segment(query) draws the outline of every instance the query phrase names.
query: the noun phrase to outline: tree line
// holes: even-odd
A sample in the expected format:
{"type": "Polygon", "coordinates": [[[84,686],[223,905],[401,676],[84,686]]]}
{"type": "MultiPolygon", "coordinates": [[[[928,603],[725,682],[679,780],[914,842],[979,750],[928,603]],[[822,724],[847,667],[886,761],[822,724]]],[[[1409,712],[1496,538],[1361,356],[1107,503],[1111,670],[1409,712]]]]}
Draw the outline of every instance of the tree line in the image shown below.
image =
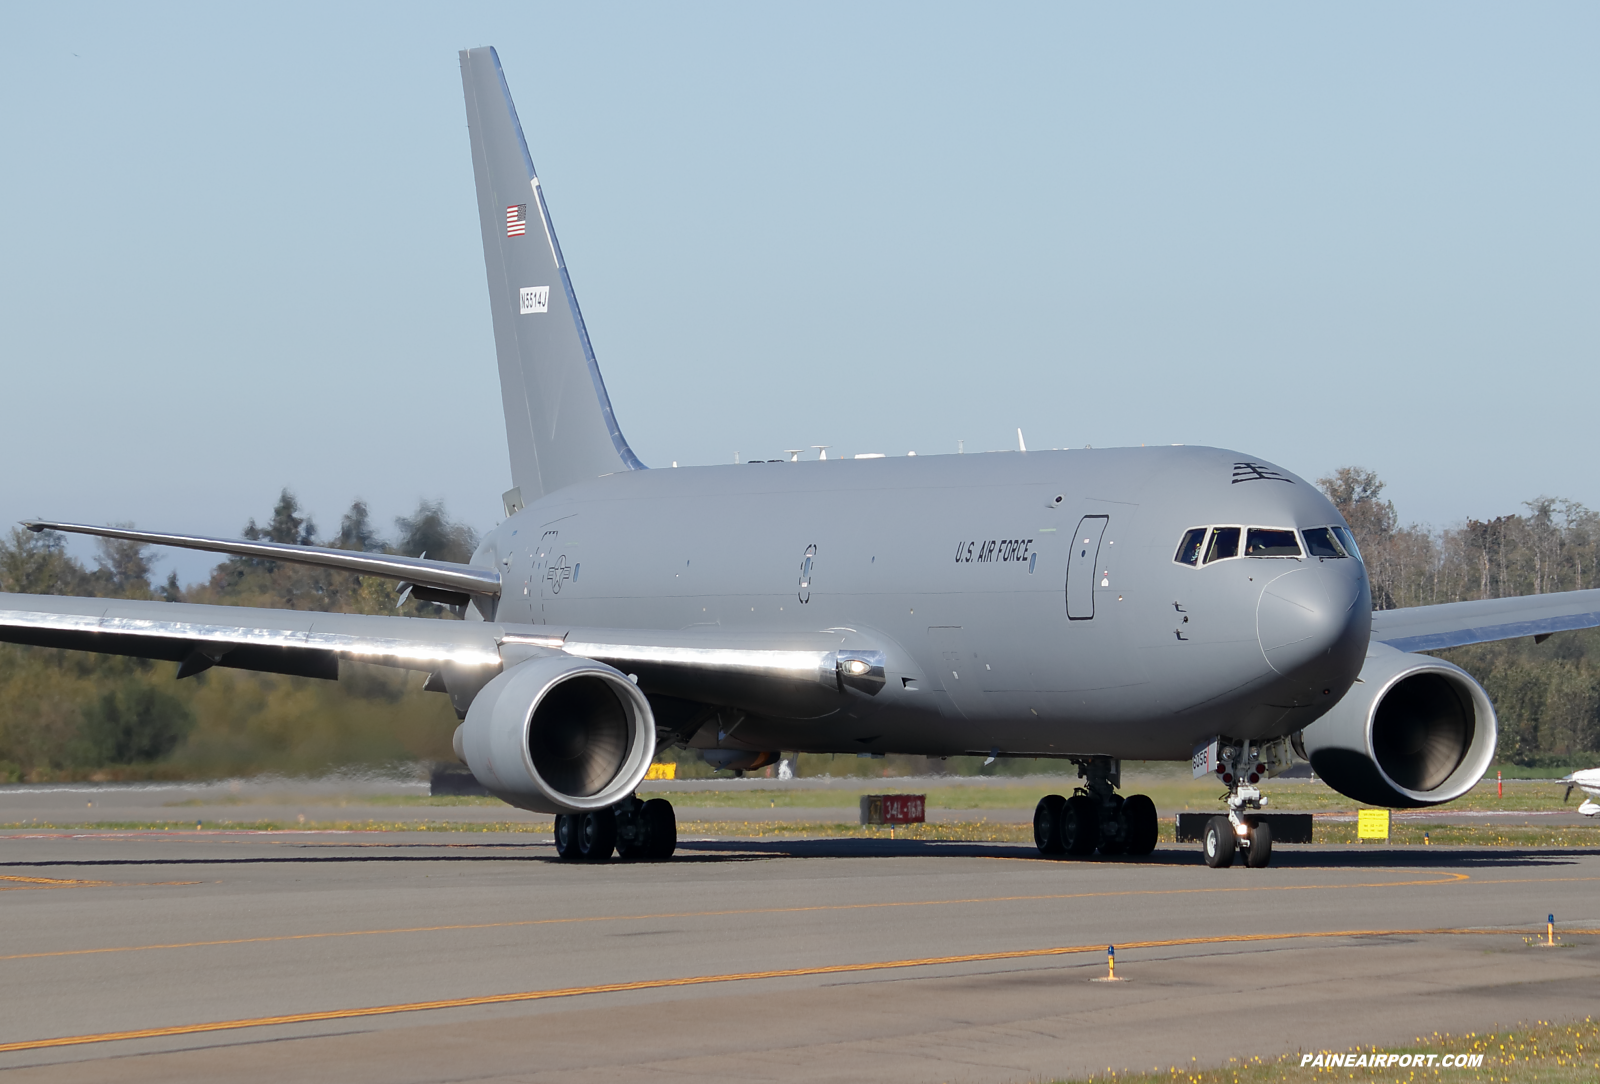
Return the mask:
{"type": "MultiPolygon", "coordinates": [[[[1600,515],[1572,500],[1543,496],[1524,502],[1524,511],[1438,529],[1415,523],[1403,524],[1392,502],[1383,498],[1384,483],[1374,471],[1346,466],[1317,482],[1348,521],[1361,549],[1377,610],[1585,589],[1599,587],[1600,515]]],[[[1463,667],[1484,685],[1495,705],[1500,724],[1499,759],[1526,766],[1594,766],[1600,758],[1600,632],[1585,630],[1557,634],[1541,645],[1525,638],[1434,653],[1463,667]]]]}
{"type": "Polygon", "coordinates": [[[1452,528],[1438,530],[1418,524],[1402,525],[1392,502],[1382,499],[1384,483],[1371,471],[1347,466],[1317,481],[1355,532],[1371,580],[1374,609],[1380,610],[1476,599],[1485,599],[1587,589],[1600,585],[1596,570],[1597,549],[1600,545],[1600,515],[1575,501],[1543,496],[1524,502],[1525,514],[1512,513],[1487,520],[1470,519],[1452,528]]]}
{"type": "MultiPolygon", "coordinates": [[[[354,765],[373,766],[448,758],[455,717],[444,697],[420,692],[423,675],[354,663],[342,664],[340,682],[330,682],[216,668],[177,683],[175,664],[50,649],[0,644],[0,781],[212,777],[274,771],[299,775],[354,765]]],[[[151,548],[124,540],[98,539],[91,567],[68,553],[63,535],[14,527],[0,544],[0,591],[310,610],[453,618],[445,608],[410,598],[401,603],[392,580],[262,559],[229,557],[216,565],[205,582],[182,587],[174,572],[161,584],[153,583],[151,548]]],[[[467,561],[479,543],[475,531],[450,517],[442,502],[422,500],[412,515],[396,518],[393,537],[384,537],[364,501],[355,500],[326,539],[287,488],[261,523],[252,517],[240,532],[248,539],[467,561]]]]}

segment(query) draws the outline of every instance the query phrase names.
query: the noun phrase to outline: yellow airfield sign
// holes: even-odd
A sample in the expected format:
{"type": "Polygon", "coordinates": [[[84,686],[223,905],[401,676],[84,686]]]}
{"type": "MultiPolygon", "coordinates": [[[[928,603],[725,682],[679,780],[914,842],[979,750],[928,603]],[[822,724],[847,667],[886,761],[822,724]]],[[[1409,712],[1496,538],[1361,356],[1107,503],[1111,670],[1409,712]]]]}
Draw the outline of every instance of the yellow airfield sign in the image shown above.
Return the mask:
{"type": "Polygon", "coordinates": [[[1359,840],[1374,840],[1387,841],[1390,835],[1390,811],[1386,809],[1360,809],[1358,813],[1357,835],[1359,840]]]}

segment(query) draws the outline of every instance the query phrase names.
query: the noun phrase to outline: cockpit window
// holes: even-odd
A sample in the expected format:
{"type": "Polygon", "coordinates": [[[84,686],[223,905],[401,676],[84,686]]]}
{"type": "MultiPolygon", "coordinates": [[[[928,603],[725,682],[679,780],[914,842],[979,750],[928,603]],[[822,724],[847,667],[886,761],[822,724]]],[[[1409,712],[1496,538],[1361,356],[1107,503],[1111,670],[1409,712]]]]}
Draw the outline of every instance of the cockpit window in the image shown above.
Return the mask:
{"type": "Polygon", "coordinates": [[[1220,559],[1237,557],[1241,530],[1237,527],[1219,527],[1213,529],[1204,559],[1207,564],[1220,559]]]}
{"type": "Polygon", "coordinates": [[[1192,566],[1198,564],[1206,529],[1202,527],[1189,530],[1185,534],[1174,557],[1174,561],[1192,566]]]}
{"type": "Polygon", "coordinates": [[[1291,530],[1260,528],[1252,528],[1248,531],[1245,557],[1300,557],[1302,553],[1295,532],[1291,530]]]}
{"type": "Polygon", "coordinates": [[[1312,556],[1322,558],[1344,558],[1348,556],[1334,534],[1331,528],[1322,527],[1309,529],[1302,531],[1308,553],[1312,556]]]}
{"type": "Polygon", "coordinates": [[[1360,552],[1352,533],[1346,526],[1336,526],[1331,529],[1337,538],[1343,546],[1346,552],[1358,560],[1362,560],[1360,552]]]}

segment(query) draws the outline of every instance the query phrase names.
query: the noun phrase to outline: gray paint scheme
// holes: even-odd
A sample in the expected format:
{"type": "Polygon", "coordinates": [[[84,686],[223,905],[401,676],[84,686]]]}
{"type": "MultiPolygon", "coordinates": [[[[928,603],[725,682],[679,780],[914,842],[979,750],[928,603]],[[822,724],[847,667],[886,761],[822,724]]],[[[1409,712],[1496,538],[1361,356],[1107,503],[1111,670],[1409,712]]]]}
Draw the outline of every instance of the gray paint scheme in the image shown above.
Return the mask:
{"type": "Polygon", "coordinates": [[[1470,644],[1528,636],[1542,636],[1558,632],[1600,626],[1600,589],[1453,603],[1376,612],[1373,617],[1373,638],[1404,651],[1433,651],[1470,644]]]}
{"type": "Polygon", "coordinates": [[[500,579],[495,571],[466,567],[456,563],[361,551],[260,541],[226,539],[47,521],[31,521],[24,524],[29,530],[66,532],[133,541],[149,545],[162,545],[317,566],[404,581],[412,584],[471,596],[498,597],[501,588],[500,579]]]}
{"type": "Polygon", "coordinates": [[[619,473],[570,487],[537,502],[490,534],[475,560],[500,565],[505,585],[499,619],[564,631],[573,626],[648,627],[718,643],[766,642],[794,647],[828,629],[840,648],[884,652],[886,683],[876,697],[844,692],[802,712],[747,700],[725,704],[750,713],[727,746],[861,752],[1073,754],[1187,758],[1196,740],[1213,732],[1265,738],[1291,733],[1321,714],[1354,679],[1367,644],[1370,605],[1362,566],[1352,559],[1237,558],[1194,569],[1172,561],[1184,529],[1209,522],[1294,527],[1342,522],[1320,491],[1303,482],[1232,484],[1238,453],[1207,448],[1151,448],[761,464],[619,473]],[[1070,619],[1064,595],[1075,533],[1085,516],[1104,525],[1084,620],[1070,619]],[[798,589],[807,551],[813,552],[809,589],[798,589]]]}
{"type": "Polygon", "coordinates": [[[209,659],[207,664],[320,677],[336,677],[338,659],[346,658],[432,672],[448,664],[490,668],[499,664],[493,630],[476,623],[422,621],[410,618],[124,600],[0,593],[0,641],[184,662],[192,657],[209,659]]]}
{"type": "Polygon", "coordinates": [[[617,426],[514,106],[492,47],[461,51],[460,60],[512,472],[513,484],[526,502],[577,481],[617,470],[643,468],[617,426]],[[542,311],[523,313],[521,290],[547,290],[542,311]],[[508,208],[522,207],[522,234],[508,237],[508,208]]]}
{"type": "MultiPolygon", "coordinates": [[[[733,749],[1187,759],[1196,742],[1217,734],[1261,739],[1293,734],[1322,716],[1353,686],[1373,640],[1430,646],[1600,624],[1599,592],[1372,613],[1365,569],[1356,558],[1240,557],[1190,567],[1173,559],[1185,530],[1210,524],[1302,529],[1344,522],[1317,488],[1277,466],[1234,451],[1193,447],[1002,453],[640,470],[613,419],[493,50],[468,50],[462,63],[514,482],[527,502],[488,535],[463,575],[500,586],[500,598],[460,622],[38,596],[0,596],[0,640],[181,660],[189,671],[213,664],[333,677],[342,658],[430,670],[429,688],[447,688],[460,712],[499,670],[557,652],[610,663],[638,680],[673,737],[733,749]],[[549,311],[522,315],[513,304],[517,288],[549,285],[549,311]],[[528,202],[528,234],[506,238],[505,206],[528,202]]],[[[274,560],[325,559],[307,551],[274,553],[274,560]]],[[[244,543],[187,538],[231,553],[244,543]]]]}
{"type": "MultiPolygon", "coordinates": [[[[1209,522],[1301,527],[1340,522],[1323,495],[1303,481],[1232,483],[1240,453],[1204,448],[1150,448],[766,464],[615,473],[557,491],[499,525],[473,560],[504,581],[497,620],[485,629],[508,662],[551,648],[503,643],[506,635],[550,639],[639,675],[643,690],[743,714],[727,739],[705,729],[695,740],[737,748],[949,754],[965,752],[1182,758],[1208,733],[1267,738],[1293,732],[1321,714],[1354,679],[1367,645],[1369,611],[1364,573],[1354,559],[1235,558],[1194,569],[1171,560],[1184,529],[1209,522]],[[1069,620],[1064,590],[1074,532],[1085,516],[1104,517],[1090,620],[1069,620]],[[831,681],[828,654],[842,651],[882,652],[885,681],[874,694],[831,681]],[[805,674],[761,656],[772,651],[814,653],[805,674]],[[809,590],[799,590],[799,571],[814,546],[809,590]]],[[[120,618],[157,623],[223,624],[214,609],[162,603],[99,603],[120,618]]],[[[388,638],[399,623],[428,644],[478,625],[336,615],[351,628],[372,620],[388,638]]],[[[0,635],[16,640],[39,635],[38,616],[21,624],[14,613],[0,615],[0,635]]],[[[17,598],[6,609],[46,613],[64,600],[17,598]]],[[[100,641],[135,633],[104,629],[100,641]]]]}

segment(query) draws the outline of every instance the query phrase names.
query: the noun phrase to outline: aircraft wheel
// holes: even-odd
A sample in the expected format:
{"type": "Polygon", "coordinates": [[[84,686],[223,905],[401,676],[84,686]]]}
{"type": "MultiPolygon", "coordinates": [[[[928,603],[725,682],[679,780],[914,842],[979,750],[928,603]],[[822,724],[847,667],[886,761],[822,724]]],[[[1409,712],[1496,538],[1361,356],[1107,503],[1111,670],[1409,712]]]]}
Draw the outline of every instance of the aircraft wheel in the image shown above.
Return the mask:
{"type": "Polygon", "coordinates": [[[607,861],[611,857],[617,841],[616,819],[614,813],[609,808],[588,812],[577,816],[577,846],[579,854],[585,861],[607,861]]]}
{"type": "Polygon", "coordinates": [[[1061,795],[1051,794],[1041,799],[1036,807],[1033,824],[1036,847],[1043,855],[1060,855],[1064,850],[1061,838],[1061,824],[1063,808],[1067,800],[1061,795]]]}
{"type": "Polygon", "coordinates": [[[1249,868],[1265,868],[1270,864],[1272,843],[1270,825],[1264,822],[1256,822],[1252,827],[1249,846],[1246,853],[1246,863],[1249,868]]]}
{"type": "Polygon", "coordinates": [[[578,826],[577,821],[581,818],[568,814],[559,814],[555,816],[554,829],[555,845],[558,856],[564,860],[576,860],[581,857],[578,845],[578,826]]]}
{"type": "Polygon", "coordinates": [[[1060,828],[1062,847],[1068,855],[1084,856],[1093,852],[1099,841],[1098,822],[1098,811],[1094,800],[1086,795],[1076,795],[1065,801],[1060,828]]]}
{"type": "Polygon", "coordinates": [[[1114,814],[1115,825],[1112,833],[1101,832],[1098,849],[1102,855],[1113,856],[1125,853],[1127,849],[1127,839],[1125,815],[1126,798],[1119,795],[1112,795],[1112,800],[1116,810],[1114,814]]]}
{"type": "Polygon", "coordinates": [[[666,860],[675,852],[677,833],[675,813],[670,801],[656,797],[645,802],[639,814],[645,830],[646,847],[643,857],[655,860],[666,860]]]}
{"type": "Polygon", "coordinates": [[[1157,811],[1153,802],[1147,795],[1137,794],[1128,797],[1122,807],[1122,814],[1125,825],[1124,845],[1125,853],[1135,856],[1149,855],[1155,848],[1159,834],[1159,825],[1157,811]]]}
{"type": "Polygon", "coordinates": [[[1203,843],[1206,865],[1215,868],[1225,868],[1231,866],[1234,860],[1237,843],[1233,826],[1227,817],[1215,816],[1207,822],[1203,843]]]}

